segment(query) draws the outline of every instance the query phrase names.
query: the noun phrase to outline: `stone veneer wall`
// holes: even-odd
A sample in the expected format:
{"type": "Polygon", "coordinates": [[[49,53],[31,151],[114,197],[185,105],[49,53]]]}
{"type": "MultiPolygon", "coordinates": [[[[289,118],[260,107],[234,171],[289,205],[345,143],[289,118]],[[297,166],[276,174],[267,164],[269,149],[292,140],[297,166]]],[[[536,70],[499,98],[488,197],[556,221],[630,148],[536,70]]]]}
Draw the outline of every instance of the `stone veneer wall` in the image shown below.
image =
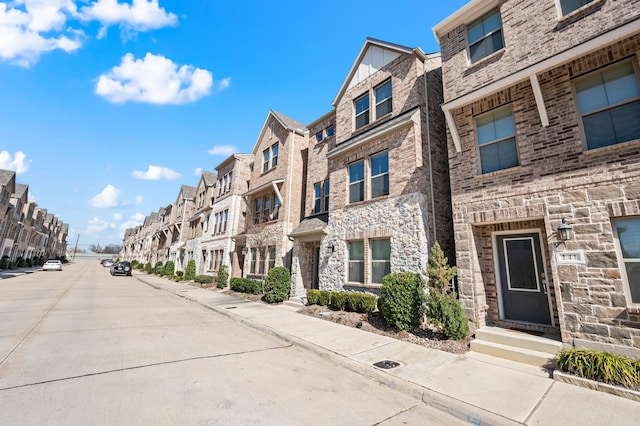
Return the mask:
{"type": "MultiPolygon", "coordinates": [[[[420,273],[426,271],[430,244],[425,230],[427,221],[426,208],[427,198],[422,194],[414,193],[335,211],[330,213],[323,248],[333,243],[336,251],[332,253],[320,248],[320,267],[319,288],[325,290],[340,291],[347,287],[351,289],[359,289],[376,292],[380,287],[379,285],[363,286],[355,286],[347,284],[348,252],[347,241],[389,237],[391,242],[391,272],[411,271],[420,273]]],[[[365,265],[370,264],[369,253],[365,253],[365,265]]],[[[366,275],[370,278],[370,268],[365,266],[366,275]]]]}

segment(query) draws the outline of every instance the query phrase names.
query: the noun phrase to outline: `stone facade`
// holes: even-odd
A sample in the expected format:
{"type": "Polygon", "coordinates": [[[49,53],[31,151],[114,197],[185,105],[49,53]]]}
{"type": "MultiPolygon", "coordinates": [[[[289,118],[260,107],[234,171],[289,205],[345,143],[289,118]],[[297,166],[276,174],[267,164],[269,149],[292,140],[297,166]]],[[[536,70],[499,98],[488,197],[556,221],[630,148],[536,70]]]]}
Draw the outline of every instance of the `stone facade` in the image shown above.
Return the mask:
{"type": "Polygon", "coordinates": [[[575,79],[630,60],[638,73],[640,2],[595,1],[564,17],[559,17],[555,1],[512,0],[499,3],[505,47],[471,66],[467,58],[465,26],[474,20],[473,7],[489,2],[474,2],[463,12],[435,27],[443,51],[444,111],[450,113],[449,155],[459,292],[465,311],[477,326],[489,324],[558,331],[567,345],[603,348],[619,352],[640,354],[640,306],[631,301],[613,223],[618,219],[640,217],[640,140],[630,140],[597,149],[587,149],[583,121],[576,98],[575,79]],[[542,262],[538,267],[538,284],[544,286],[550,313],[549,324],[523,320],[506,311],[507,289],[500,284],[506,279],[500,263],[504,248],[497,243],[501,237],[527,234],[539,237],[542,262]],[[477,118],[505,106],[511,107],[517,150],[517,166],[482,174],[478,143],[477,118]],[[572,227],[574,237],[569,241],[559,243],[557,230],[563,219],[572,227]]]}
{"type": "MultiPolygon", "coordinates": [[[[325,226],[317,222],[315,235],[303,227],[295,231],[297,263],[294,267],[294,277],[301,277],[295,284],[306,289],[314,287],[312,276],[317,273],[317,288],[335,291],[345,289],[377,293],[381,287],[380,278],[374,280],[372,250],[374,240],[388,241],[390,253],[387,261],[391,272],[409,271],[425,272],[430,246],[438,241],[451,257],[453,252],[447,155],[443,116],[439,106],[442,101],[442,87],[439,55],[425,55],[422,51],[368,38],[334,102],[335,112],[309,125],[312,141],[318,129],[335,120],[335,135],[326,142],[310,146],[310,160],[307,181],[307,192],[313,191],[314,184],[328,178],[331,186],[328,216],[325,226]],[[371,197],[372,173],[370,159],[381,154],[387,158],[388,190],[383,195],[371,197]],[[349,245],[351,241],[362,245],[364,252],[362,281],[349,282],[349,245]],[[363,200],[350,203],[350,184],[349,165],[364,161],[363,200]],[[370,121],[362,126],[355,124],[355,101],[368,95],[371,100],[369,106],[370,121]],[[376,112],[376,106],[383,100],[375,98],[378,88],[390,84],[390,107],[383,116],[376,112]],[[327,155],[325,165],[318,156],[322,154],[327,155]]],[[[315,207],[313,193],[306,196],[306,211],[309,215],[315,207]]]]}

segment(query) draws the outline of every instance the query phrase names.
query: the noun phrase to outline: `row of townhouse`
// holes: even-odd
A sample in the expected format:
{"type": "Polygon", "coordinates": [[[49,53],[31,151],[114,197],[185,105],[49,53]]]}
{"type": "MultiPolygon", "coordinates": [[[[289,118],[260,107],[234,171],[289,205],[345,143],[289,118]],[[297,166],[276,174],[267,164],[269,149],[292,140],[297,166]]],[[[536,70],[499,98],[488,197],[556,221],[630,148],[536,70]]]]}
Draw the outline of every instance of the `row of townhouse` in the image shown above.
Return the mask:
{"type": "Polygon", "coordinates": [[[261,278],[274,266],[288,266],[292,276],[292,296],[303,296],[309,288],[378,292],[383,278],[388,272],[425,271],[431,246],[437,241],[458,268],[457,289],[466,314],[476,327],[493,326],[557,333],[566,345],[578,344],[640,354],[640,0],[474,0],[433,28],[442,50],[435,54],[374,39],[367,39],[337,93],[331,111],[307,125],[270,110],[251,154],[234,155],[217,167],[215,179],[203,176],[197,188],[183,186],[176,202],[125,236],[125,253],[147,260],[170,259],[183,266],[185,260],[195,259],[200,273],[213,273],[221,263],[229,265],[233,276],[261,278]]]}
{"type": "Polygon", "coordinates": [[[28,185],[16,183],[16,175],[14,171],[0,169],[0,258],[7,258],[13,263],[19,258],[25,259],[62,257],[66,254],[67,244],[68,226],[45,209],[38,208],[37,204],[28,200],[28,185]]]}

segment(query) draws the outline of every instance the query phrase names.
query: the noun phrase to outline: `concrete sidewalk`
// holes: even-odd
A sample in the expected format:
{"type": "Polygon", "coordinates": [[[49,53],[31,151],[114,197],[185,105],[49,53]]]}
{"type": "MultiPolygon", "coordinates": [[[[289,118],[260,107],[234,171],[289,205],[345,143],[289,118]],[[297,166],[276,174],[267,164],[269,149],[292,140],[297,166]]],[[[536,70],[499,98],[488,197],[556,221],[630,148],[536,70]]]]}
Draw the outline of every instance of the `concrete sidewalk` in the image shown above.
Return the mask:
{"type": "Polygon", "coordinates": [[[457,355],[424,347],[297,313],[298,308],[287,304],[271,305],[249,301],[225,294],[220,290],[203,289],[134,271],[135,278],[154,287],[168,291],[235,319],[247,325],[310,350],[341,366],[438,408],[472,424],[503,425],[525,424],[530,425],[601,425],[605,424],[626,425],[640,425],[640,403],[613,395],[553,380],[547,371],[534,367],[472,352],[462,355],[457,355]],[[375,367],[374,363],[387,360],[399,363],[397,367],[386,369],[375,367]]]}

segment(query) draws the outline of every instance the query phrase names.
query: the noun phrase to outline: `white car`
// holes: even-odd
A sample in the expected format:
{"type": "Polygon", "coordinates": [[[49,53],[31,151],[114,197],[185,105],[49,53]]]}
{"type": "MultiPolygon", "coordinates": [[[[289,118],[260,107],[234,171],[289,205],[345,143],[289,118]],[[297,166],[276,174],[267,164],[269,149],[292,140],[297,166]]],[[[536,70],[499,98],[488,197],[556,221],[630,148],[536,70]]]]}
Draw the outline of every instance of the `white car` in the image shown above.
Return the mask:
{"type": "Polygon", "coordinates": [[[62,262],[59,260],[48,260],[43,264],[42,269],[42,271],[47,271],[51,270],[56,271],[62,271],[62,262]]]}

